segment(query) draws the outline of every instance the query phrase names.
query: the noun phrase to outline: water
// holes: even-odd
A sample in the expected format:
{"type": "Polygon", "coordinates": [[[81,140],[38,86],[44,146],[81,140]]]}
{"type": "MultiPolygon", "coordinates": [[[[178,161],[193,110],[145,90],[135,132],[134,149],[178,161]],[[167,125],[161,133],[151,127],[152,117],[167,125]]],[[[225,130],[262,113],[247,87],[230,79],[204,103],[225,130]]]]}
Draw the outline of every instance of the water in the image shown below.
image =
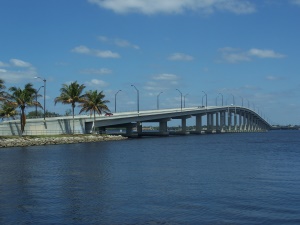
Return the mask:
{"type": "Polygon", "coordinates": [[[273,131],[266,133],[248,133],[155,138],[145,138],[122,141],[49,146],[40,146],[21,148],[0,149],[0,224],[197,224],[300,224],[300,131],[273,131]]]}

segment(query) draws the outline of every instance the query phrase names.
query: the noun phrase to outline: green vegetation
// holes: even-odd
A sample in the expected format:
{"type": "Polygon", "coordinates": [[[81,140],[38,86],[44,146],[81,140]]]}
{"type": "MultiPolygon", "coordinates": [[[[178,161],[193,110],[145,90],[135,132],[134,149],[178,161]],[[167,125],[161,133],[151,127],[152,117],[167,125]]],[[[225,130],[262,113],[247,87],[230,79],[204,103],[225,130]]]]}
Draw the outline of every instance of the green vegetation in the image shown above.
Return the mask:
{"type": "MultiPolygon", "coordinates": [[[[37,91],[30,82],[26,84],[23,89],[14,86],[9,88],[7,93],[5,90],[4,80],[0,78],[0,118],[11,118],[15,119],[15,117],[18,113],[16,108],[20,108],[21,112],[20,123],[21,121],[21,128],[22,134],[24,131],[27,117],[32,118],[39,117],[43,117],[44,113],[40,110],[38,112],[37,107],[43,108],[41,104],[36,99],[37,95],[37,91]],[[31,111],[25,114],[25,109],[30,107],[36,107],[35,111],[31,111]]],[[[73,134],[74,132],[74,108],[76,107],[76,103],[79,103],[79,107],[81,107],[80,113],[85,112],[89,112],[94,115],[94,124],[95,122],[95,113],[102,114],[102,112],[110,112],[106,104],[110,101],[104,99],[105,97],[103,91],[96,91],[90,90],[84,93],[85,85],[79,84],[75,81],[69,85],[63,84],[60,90],[60,95],[55,98],[54,102],[55,106],[58,103],[67,104],[71,104],[71,110],[66,110],[65,115],[73,115],[73,134]]],[[[45,114],[46,117],[51,117],[60,116],[60,114],[53,112],[46,111],[45,114]]]]}
{"type": "MultiPolygon", "coordinates": [[[[93,125],[95,124],[95,115],[96,111],[100,116],[102,112],[109,112],[109,110],[106,104],[110,102],[108,100],[104,100],[105,94],[104,96],[103,91],[99,92],[99,94],[97,90],[94,91],[90,90],[83,96],[85,100],[80,106],[82,107],[80,113],[85,112],[90,112],[92,115],[92,112],[94,117],[93,121],[93,125]]],[[[93,130],[94,132],[95,130],[95,126],[93,126],[93,130]]]]}

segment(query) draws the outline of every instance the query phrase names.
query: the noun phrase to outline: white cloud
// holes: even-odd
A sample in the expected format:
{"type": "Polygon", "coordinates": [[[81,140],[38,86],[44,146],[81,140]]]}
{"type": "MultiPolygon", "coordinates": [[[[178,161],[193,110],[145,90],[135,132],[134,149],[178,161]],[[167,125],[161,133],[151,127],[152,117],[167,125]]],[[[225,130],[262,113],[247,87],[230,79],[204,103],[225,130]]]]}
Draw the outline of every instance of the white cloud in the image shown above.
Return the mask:
{"type": "Polygon", "coordinates": [[[160,74],[153,77],[154,80],[163,80],[174,81],[179,79],[177,75],[171,74],[160,74]]]}
{"type": "Polygon", "coordinates": [[[102,80],[94,79],[93,79],[90,81],[85,82],[86,84],[86,86],[98,87],[101,88],[105,87],[109,85],[108,83],[102,80]]]}
{"type": "Polygon", "coordinates": [[[182,53],[175,53],[171,55],[168,57],[169,60],[174,61],[192,61],[194,58],[192,56],[182,53]]]}
{"type": "Polygon", "coordinates": [[[153,76],[149,82],[147,82],[145,87],[144,88],[149,91],[156,91],[154,92],[164,91],[169,89],[174,88],[178,85],[180,77],[176,75],[172,74],[160,74],[153,76]]]}
{"type": "Polygon", "coordinates": [[[242,61],[250,61],[251,59],[245,52],[241,52],[240,49],[237,49],[229,47],[224,47],[226,48],[219,49],[219,51],[221,54],[222,59],[227,62],[232,63],[236,63],[242,61]]]}
{"type": "Polygon", "coordinates": [[[103,58],[120,58],[120,55],[109,50],[104,51],[95,49],[91,49],[83,45],[79,46],[78,46],[72,49],[71,51],[75,53],[84,54],[98,57],[103,58]]]}
{"type": "Polygon", "coordinates": [[[284,58],[285,56],[285,55],[277,53],[272,50],[268,50],[254,49],[250,49],[249,51],[249,55],[251,56],[255,56],[261,58],[284,58]]]}
{"type": "Polygon", "coordinates": [[[137,45],[133,44],[126,40],[117,38],[113,39],[103,36],[99,36],[98,39],[99,41],[104,42],[110,43],[115,45],[119,47],[128,48],[139,49],[141,48],[137,45]]]}
{"type": "Polygon", "coordinates": [[[11,59],[10,62],[12,65],[12,66],[21,67],[31,67],[31,64],[27,62],[17,59],[11,59]]]}
{"type": "Polygon", "coordinates": [[[254,48],[247,51],[243,51],[240,49],[228,47],[226,47],[218,50],[221,54],[222,61],[224,61],[230,63],[237,63],[243,61],[250,61],[254,58],[282,58],[286,57],[285,55],[278,53],[272,50],[260,49],[258,49],[254,48]]]}
{"type": "Polygon", "coordinates": [[[86,69],[81,71],[81,73],[86,74],[99,75],[110,74],[113,72],[109,69],[105,68],[102,68],[98,69],[86,69]]]}
{"type": "Polygon", "coordinates": [[[9,66],[9,65],[5,63],[0,61],[0,67],[5,67],[9,66]]]}
{"type": "Polygon", "coordinates": [[[22,81],[30,82],[37,74],[36,70],[32,65],[31,63],[18,59],[10,59],[8,63],[0,62],[0,67],[6,67],[6,69],[0,69],[1,79],[8,83],[17,83],[22,81]]]}
{"type": "Polygon", "coordinates": [[[300,0],[291,0],[291,3],[296,5],[300,6],[300,0]]]}
{"type": "Polygon", "coordinates": [[[255,5],[251,1],[245,0],[132,0],[128,1],[122,0],[89,0],[87,1],[100,7],[107,9],[112,10],[116,13],[120,13],[122,14],[134,12],[135,13],[140,13],[149,15],[159,13],[175,14],[182,13],[186,11],[198,11],[206,13],[212,13],[216,11],[224,11],[231,12],[237,14],[247,14],[252,13],[256,11],[255,5]]]}
{"type": "Polygon", "coordinates": [[[280,80],[283,78],[276,76],[269,75],[271,76],[267,76],[266,79],[271,81],[280,80]]]}

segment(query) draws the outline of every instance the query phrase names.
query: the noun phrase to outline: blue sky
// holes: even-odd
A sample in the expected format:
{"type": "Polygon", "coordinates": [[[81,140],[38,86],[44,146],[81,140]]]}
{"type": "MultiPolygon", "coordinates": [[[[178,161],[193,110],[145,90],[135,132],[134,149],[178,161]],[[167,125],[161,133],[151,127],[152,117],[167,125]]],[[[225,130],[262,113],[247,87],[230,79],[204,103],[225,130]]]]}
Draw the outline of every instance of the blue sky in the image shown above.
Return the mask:
{"type": "Polygon", "coordinates": [[[86,90],[103,90],[108,100],[110,109],[114,113],[115,92],[122,90],[117,96],[117,111],[136,111],[136,91],[130,84],[134,84],[140,93],[140,110],[157,109],[157,95],[162,92],[159,98],[160,109],[180,107],[180,91],[185,98],[186,107],[201,106],[204,92],[208,95],[208,105],[221,105],[221,92],[225,104],[232,104],[234,99],[236,105],[242,105],[253,108],[271,122],[281,124],[300,124],[300,67],[299,58],[300,44],[300,0],[133,0],[129,1],[119,0],[79,0],[75,1],[65,0],[0,0],[0,78],[4,79],[7,87],[14,86],[23,87],[25,83],[32,82],[37,89],[43,85],[42,81],[32,77],[39,76],[47,80],[47,110],[63,113],[70,107],[58,104],[54,107],[54,98],[58,96],[62,84],[76,81],[86,85],[86,90]]]}

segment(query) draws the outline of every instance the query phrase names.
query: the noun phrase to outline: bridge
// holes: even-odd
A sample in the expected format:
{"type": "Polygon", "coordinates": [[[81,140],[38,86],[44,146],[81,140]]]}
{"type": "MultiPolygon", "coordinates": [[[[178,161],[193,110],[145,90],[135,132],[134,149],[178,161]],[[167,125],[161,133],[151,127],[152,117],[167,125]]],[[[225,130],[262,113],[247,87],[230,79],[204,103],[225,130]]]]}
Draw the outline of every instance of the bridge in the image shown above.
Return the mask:
{"type": "MultiPolygon", "coordinates": [[[[130,112],[116,113],[110,116],[97,115],[95,122],[93,116],[85,115],[75,116],[74,121],[74,133],[91,133],[94,125],[96,131],[103,132],[109,128],[117,128],[126,131],[121,135],[128,136],[151,136],[155,135],[160,136],[177,135],[183,135],[191,133],[197,134],[210,133],[237,132],[253,132],[266,131],[271,129],[271,125],[257,113],[251,109],[239,106],[217,106],[182,108],[155,110],[151,110],[136,112],[130,112]],[[179,119],[181,123],[181,130],[177,131],[170,131],[168,128],[168,121],[179,119]],[[157,123],[159,128],[157,131],[144,131],[143,126],[148,123],[157,123]],[[187,119],[195,116],[195,129],[191,131],[187,131],[187,119]]],[[[62,117],[57,117],[42,119],[43,118],[31,119],[27,119],[25,130],[23,135],[39,135],[62,134],[69,134],[73,133],[73,120],[72,116],[66,116],[62,117]]],[[[11,120],[0,123],[0,135],[20,135],[21,133],[19,120],[11,120]]]]}

